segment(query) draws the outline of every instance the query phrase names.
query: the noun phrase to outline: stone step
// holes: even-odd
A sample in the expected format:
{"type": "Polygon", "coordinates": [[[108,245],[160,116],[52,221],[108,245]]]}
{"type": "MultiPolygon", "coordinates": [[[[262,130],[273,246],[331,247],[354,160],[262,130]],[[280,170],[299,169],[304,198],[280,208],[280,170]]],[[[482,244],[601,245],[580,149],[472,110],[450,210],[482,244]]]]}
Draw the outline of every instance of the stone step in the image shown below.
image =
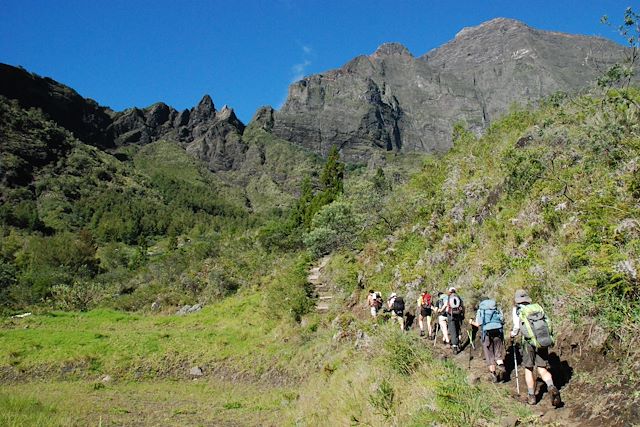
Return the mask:
{"type": "Polygon", "coordinates": [[[332,299],[333,297],[333,295],[326,295],[324,296],[319,296],[318,300],[325,300],[332,299]]]}

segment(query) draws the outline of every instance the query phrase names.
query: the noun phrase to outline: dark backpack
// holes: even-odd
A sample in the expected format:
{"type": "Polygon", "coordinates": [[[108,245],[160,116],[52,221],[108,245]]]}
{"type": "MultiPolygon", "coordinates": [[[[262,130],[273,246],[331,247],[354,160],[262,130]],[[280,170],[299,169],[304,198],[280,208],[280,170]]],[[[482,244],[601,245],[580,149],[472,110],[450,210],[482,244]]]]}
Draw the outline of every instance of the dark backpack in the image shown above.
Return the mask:
{"type": "Polygon", "coordinates": [[[401,316],[403,315],[405,308],[405,304],[403,298],[399,296],[397,296],[394,300],[393,306],[392,310],[397,314],[395,315],[401,316]]]}
{"type": "Polygon", "coordinates": [[[449,295],[448,303],[450,310],[450,314],[454,316],[459,316],[463,315],[464,311],[464,308],[463,303],[461,298],[454,293],[450,297],[449,295]]]}
{"type": "Polygon", "coordinates": [[[524,338],[537,348],[554,346],[554,340],[553,333],[543,308],[538,304],[521,305],[518,309],[517,313],[520,320],[520,329],[524,338]]]}

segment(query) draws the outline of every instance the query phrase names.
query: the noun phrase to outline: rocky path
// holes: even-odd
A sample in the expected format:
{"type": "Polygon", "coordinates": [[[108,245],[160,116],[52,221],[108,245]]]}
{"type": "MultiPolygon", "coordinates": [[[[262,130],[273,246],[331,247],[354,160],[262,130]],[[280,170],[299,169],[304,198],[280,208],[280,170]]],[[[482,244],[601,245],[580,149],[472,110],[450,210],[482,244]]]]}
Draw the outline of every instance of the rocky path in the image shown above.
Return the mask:
{"type": "Polygon", "coordinates": [[[326,313],[329,309],[330,304],[334,296],[334,292],[331,286],[323,280],[323,271],[327,264],[330,258],[329,256],[325,256],[320,260],[318,264],[310,269],[307,278],[308,282],[314,286],[314,295],[317,296],[316,309],[317,312],[326,313]]]}

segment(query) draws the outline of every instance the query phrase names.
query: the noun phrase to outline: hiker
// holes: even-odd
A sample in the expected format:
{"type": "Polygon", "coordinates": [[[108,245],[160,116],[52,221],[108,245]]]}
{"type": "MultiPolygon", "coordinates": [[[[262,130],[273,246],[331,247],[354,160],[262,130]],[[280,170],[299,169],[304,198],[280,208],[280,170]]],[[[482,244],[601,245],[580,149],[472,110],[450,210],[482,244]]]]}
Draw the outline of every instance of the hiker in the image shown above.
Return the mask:
{"type": "Polygon", "coordinates": [[[522,336],[521,348],[522,352],[522,365],[525,369],[525,378],[528,394],[527,403],[533,405],[537,404],[535,393],[535,382],[532,368],[536,367],[539,375],[546,384],[551,397],[552,406],[557,407],[562,405],[560,393],[553,381],[548,360],[548,349],[555,343],[550,326],[543,309],[539,304],[533,304],[526,290],[519,289],[515,293],[514,299],[515,305],[512,312],[513,318],[513,328],[510,335],[513,340],[520,332],[522,336]]]}
{"type": "Polygon", "coordinates": [[[458,296],[454,287],[450,287],[448,291],[448,296],[445,308],[445,311],[447,315],[447,319],[449,335],[452,351],[456,354],[460,353],[459,345],[461,329],[461,324],[464,317],[464,307],[462,299],[458,296]]]}
{"type": "Polygon", "coordinates": [[[391,311],[392,320],[398,322],[402,331],[404,331],[405,326],[404,323],[404,314],[405,306],[403,298],[399,296],[394,292],[390,296],[387,302],[388,307],[387,311],[391,311]]]}
{"type": "Polygon", "coordinates": [[[481,329],[481,341],[485,357],[493,382],[503,381],[506,373],[503,360],[505,354],[503,336],[504,317],[502,311],[498,308],[495,300],[487,298],[483,298],[478,306],[475,319],[469,319],[469,324],[481,329]]]}
{"type": "Polygon", "coordinates": [[[417,304],[417,310],[419,314],[418,320],[419,324],[420,332],[420,336],[425,336],[424,324],[425,318],[426,320],[429,339],[433,339],[432,332],[431,318],[432,312],[432,297],[430,293],[425,289],[422,294],[418,297],[417,304]]]}
{"type": "Polygon", "coordinates": [[[444,345],[450,345],[447,323],[447,318],[445,310],[448,298],[448,296],[442,292],[438,292],[438,298],[436,304],[436,311],[438,314],[438,323],[441,330],[443,334],[442,340],[444,345]]]}
{"type": "Polygon", "coordinates": [[[370,309],[371,316],[375,319],[377,316],[378,311],[382,308],[383,304],[382,294],[379,291],[369,290],[369,293],[367,297],[367,303],[370,309]]]}

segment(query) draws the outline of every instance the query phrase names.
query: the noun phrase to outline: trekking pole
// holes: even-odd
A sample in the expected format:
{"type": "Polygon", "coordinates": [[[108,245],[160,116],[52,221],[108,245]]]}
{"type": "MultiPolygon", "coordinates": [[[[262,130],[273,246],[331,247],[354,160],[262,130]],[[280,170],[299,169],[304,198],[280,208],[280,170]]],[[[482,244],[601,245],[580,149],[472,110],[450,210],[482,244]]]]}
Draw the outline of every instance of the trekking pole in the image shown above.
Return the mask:
{"type": "Polygon", "coordinates": [[[474,347],[472,340],[471,332],[468,330],[467,329],[467,334],[469,338],[469,344],[470,342],[469,349],[468,368],[469,369],[471,369],[472,352],[475,348],[474,347]]]}
{"type": "Polygon", "coordinates": [[[467,334],[469,338],[469,342],[474,351],[475,350],[475,346],[473,341],[472,334],[471,330],[467,330],[467,334]]]}
{"type": "Polygon", "coordinates": [[[434,347],[436,346],[437,336],[437,335],[439,328],[439,324],[440,323],[436,324],[436,328],[434,336],[434,344],[433,342],[434,347]]]}
{"type": "Polygon", "coordinates": [[[513,357],[515,370],[516,382],[516,390],[518,395],[520,395],[519,381],[518,372],[517,357],[516,350],[515,341],[512,341],[513,351],[513,357]]]}

